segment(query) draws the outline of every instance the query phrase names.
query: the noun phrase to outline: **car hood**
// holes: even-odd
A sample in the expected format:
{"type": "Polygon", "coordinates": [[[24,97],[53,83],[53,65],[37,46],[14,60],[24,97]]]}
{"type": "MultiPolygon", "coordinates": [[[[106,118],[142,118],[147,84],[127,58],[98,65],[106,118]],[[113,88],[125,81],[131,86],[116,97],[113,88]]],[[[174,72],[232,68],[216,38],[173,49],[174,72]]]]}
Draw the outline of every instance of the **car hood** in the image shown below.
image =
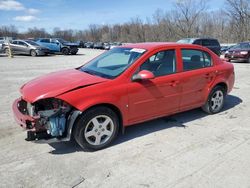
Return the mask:
{"type": "Polygon", "coordinates": [[[66,42],[68,43],[63,43],[63,45],[68,46],[78,46],[80,44],[74,43],[66,42]]]}
{"type": "Polygon", "coordinates": [[[250,51],[250,49],[230,49],[227,51],[232,52],[237,52],[246,51],[250,51]]]}
{"type": "Polygon", "coordinates": [[[88,74],[75,69],[74,69],[62,71],[57,72],[48,74],[37,78],[23,85],[20,89],[21,95],[22,93],[22,98],[28,102],[32,103],[38,101],[38,100],[48,98],[55,97],[66,92],[74,90],[78,88],[86,87],[90,85],[92,85],[103,82],[108,81],[108,79],[103,78],[88,74]]]}

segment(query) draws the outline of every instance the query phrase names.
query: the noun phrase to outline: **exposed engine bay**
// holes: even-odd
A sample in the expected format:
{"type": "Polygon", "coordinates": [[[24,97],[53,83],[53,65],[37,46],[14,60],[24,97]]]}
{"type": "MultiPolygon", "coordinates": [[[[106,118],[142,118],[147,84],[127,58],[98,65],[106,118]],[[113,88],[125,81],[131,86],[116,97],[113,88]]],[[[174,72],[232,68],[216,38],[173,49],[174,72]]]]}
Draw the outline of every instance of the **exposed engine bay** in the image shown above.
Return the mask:
{"type": "Polygon", "coordinates": [[[23,100],[22,99],[19,103],[19,109],[22,113],[30,116],[36,119],[36,121],[34,122],[27,122],[27,129],[30,129],[31,131],[32,132],[28,133],[29,140],[33,140],[36,139],[31,137],[35,137],[30,133],[38,133],[45,132],[52,137],[63,137],[67,136],[66,129],[68,118],[73,108],[70,105],[63,101],[59,99],[53,98],[48,98],[50,99],[46,99],[40,100],[32,104],[29,103],[23,100]]]}

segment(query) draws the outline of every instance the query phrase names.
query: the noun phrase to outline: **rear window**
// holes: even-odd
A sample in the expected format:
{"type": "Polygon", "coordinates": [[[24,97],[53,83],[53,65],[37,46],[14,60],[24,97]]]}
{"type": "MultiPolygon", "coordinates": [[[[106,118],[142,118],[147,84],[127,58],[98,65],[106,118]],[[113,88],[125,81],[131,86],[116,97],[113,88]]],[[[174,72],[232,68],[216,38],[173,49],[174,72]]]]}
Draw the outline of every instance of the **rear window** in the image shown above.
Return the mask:
{"type": "Polygon", "coordinates": [[[204,68],[212,66],[212,60],[210,55],[206,52],[200,50],[188,49],[183,49],[181,50],[182,54],[183,67],[184,71],[186,71],[198,69],[204,68]]]}
{"type": "Polygon", "coordinates": [[[219,42],[216,40],[210,40],[211,45],[214,46],[219,46],[219,42]]]}

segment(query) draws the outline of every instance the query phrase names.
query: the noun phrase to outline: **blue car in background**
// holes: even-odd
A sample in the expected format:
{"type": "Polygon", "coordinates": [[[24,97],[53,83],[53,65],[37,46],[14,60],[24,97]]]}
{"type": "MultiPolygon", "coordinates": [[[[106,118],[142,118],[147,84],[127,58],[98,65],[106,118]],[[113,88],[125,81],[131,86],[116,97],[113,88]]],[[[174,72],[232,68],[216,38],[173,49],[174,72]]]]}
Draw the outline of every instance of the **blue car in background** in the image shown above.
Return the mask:
{"type": "Polygon", "coordinates": [[[78,44],[76,43],[71,43],[62,39],[58,38],[40,38],[36,40],[36,44],[37,43],[42,46],[46,47],[50,49],[50,51],[55,53],[57,52],[61,53],[65,55],[69,55],[69,54],[73,55],[77,54],[78,50],[78,44]]]}

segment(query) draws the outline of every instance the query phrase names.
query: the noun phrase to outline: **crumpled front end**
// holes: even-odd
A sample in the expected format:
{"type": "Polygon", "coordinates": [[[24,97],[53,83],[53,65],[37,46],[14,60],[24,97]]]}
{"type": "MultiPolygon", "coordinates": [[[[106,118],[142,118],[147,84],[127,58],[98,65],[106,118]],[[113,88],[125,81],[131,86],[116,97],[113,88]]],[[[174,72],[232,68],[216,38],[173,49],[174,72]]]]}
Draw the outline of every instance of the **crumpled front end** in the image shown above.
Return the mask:
{"type": "Polygon", "coordinates": [[[15,119],[17,123],[28,131],[27,140],[32,140],[44,138],[60,138],[67,137],[68,135],[67,127],[70,120],[70,117],[74,109],[70,105],[63,101],[55,98],[43,99],[33,103],[32,104],[26,101],[21,98],[15,100],[12,107],[15,119]]]}

